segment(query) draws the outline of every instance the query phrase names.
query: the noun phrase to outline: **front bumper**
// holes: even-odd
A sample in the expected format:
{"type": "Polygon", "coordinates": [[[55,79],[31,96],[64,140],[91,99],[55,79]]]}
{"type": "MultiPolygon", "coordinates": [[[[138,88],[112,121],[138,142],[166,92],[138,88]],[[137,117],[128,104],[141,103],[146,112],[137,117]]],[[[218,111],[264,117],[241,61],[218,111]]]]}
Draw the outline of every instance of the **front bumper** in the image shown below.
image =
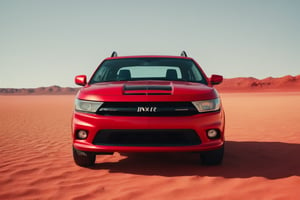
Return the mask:
{"type": "Polygon", "coordinates": [[[178,116],[174,117],[170,116],[158,117],[154,117],[114,116],[106,116],[77,112],[73,113],[72,128],[73,144],[75,148],[82,151],[86,151],[98,153],[121,152],[184,152],[205,151],[214,150],[222,147],[224,143],[224,130],[225,120],[224,113],[222,110],[217,112],[206,113],[189,116],[178,116]],[[197,134],[201,142],[200,144],[179,146],[146,146],[128,145],[124,146],[118,145],[97,145],[93,144],[94,139],[100,130],[133,130],[131,129],[140,130],[166,130],[185,129],[194,130],[197,134]],[[205,131],[209,129],[218,129],[220,132],[220,138],[211,140],[207,136],[205,131]],[[84,140],[76,139],[75,134],[77,130],[84,130],[88,131],[88,138],[84,140]]]}

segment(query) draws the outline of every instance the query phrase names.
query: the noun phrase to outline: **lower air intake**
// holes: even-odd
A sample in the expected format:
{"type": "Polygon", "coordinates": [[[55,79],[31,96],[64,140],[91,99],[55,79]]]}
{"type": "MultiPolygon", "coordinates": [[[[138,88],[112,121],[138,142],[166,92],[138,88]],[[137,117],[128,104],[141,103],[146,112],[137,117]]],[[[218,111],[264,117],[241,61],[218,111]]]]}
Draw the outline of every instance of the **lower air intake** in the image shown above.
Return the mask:
{"type": "Polygon", "coordinates": [[[194,130],[186,129],[150,130],[140,130],[134,129],[132,130],[103,130],[99,131],[94,139],[93,144],[97,145],[120,146],[186,146],[202,144],[201,143],[200,139],[194,130]]]}

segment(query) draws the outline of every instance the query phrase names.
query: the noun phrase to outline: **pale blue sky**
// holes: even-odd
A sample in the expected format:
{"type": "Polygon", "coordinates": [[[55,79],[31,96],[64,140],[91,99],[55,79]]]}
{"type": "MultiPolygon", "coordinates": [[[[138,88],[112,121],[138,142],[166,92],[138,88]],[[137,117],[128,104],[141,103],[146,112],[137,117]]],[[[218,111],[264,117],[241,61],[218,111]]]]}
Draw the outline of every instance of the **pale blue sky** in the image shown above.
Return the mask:
{"type": "Polygon", "coordinates": [[[0,0],[0,88],[12,87],[25,88],[54,85],[67,86],[76,86],[73,82],[74,76],[78,74],[85,74],[90,76],[101,61],[110,55],[113,50],[117,51],[119,55],[143,55],[148,54],[179,55],[183,49],[201,65],[207,75],[220,74],[227,78],[236,77],[252,77],[263,78],[271,76],[276,77],[300,74],[300,0],[184,0],[104,0],[93,1],[73,0],[0,0]]]}

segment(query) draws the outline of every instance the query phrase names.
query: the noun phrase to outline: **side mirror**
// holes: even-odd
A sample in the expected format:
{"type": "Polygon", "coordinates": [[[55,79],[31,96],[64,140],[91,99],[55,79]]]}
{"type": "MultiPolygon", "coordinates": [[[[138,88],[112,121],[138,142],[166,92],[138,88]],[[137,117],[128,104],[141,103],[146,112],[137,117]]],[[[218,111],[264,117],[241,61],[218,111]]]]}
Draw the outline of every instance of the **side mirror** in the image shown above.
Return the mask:
{"type": "Polygon", "coordinates": [[[210,79],[210,83],[213,85],[215,85],[220,84],[223,80],[223,76],[219,75],[217,75],[213,74],[210,79]]]}
{"type": "Polygon", "coordinates": [[[75,77],[75,84],[82,86],[85,86],[87,83],[87,79],[86,75],[79,75],[75,77]]]}

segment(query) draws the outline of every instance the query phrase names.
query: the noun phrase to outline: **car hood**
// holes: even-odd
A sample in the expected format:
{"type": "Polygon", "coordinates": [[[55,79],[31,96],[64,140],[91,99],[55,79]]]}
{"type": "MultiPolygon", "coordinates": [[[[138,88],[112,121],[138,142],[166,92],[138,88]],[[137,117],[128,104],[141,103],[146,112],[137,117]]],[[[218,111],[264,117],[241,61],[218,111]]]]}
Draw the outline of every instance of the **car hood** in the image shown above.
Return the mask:
{"type": "Polygon", "coordinates": [[[121,81],[117,82],[111,82],[99,83],[88,85],[82,88],[77,94],[77,98],[86,100],[97,101],[120,101],[127,102],[125,101],[134,102],[157,101],[194,101],[212,99],[217,98],[218,94],[214,88],[200,83],[187,82],[179,81],[121,81]]]}

